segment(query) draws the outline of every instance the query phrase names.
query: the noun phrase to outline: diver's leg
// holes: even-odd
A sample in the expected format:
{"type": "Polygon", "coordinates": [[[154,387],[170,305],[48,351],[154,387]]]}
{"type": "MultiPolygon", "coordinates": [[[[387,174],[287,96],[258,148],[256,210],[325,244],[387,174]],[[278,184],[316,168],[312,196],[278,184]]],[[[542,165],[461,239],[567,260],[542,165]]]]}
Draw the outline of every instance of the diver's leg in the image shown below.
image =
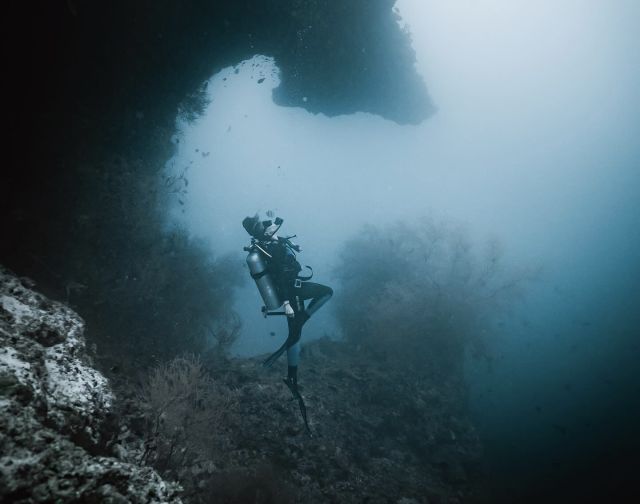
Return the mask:
{"type": "Polygon", "coordinates": [[[297,312],[293,318],[288,319],[289,333],[286,343],[287,349],[288,374],[287,380],[290,387],[297,388],[297,370],[299,362],[300,346],[299,340],[301,339],[302,326],[306,320],[304,316],[303,312],[298,312],[296,307],[293,310],[297,312]]]}
{"type": "MultiPolygon", "coordinates": [[[[307,434],[311,436],[312,434],[308,421],[306,406],[300,392],[297,379],[297,366],[288,365],[288,376],[283,380],[289,389],[295,399],[297,399],[307,434]]],[[[295,349],[300,345],[297,342],[294,346],[290,347],[290,350],[295,349]]],[[[297,359],[297,352],[295,357],[297,359]]],[[[290,355],[288,351],[288,356],[290,355]]]]}
{"type": "Polygon", "coordinates": [[[289,364],[297,366],[299,358],[299,342],[301,335],[302,327],[308,318],[304,311],[298,311],[297,307],[294,305],[295,316],[292,318],[287,318],[288,330],[288,337],[281,347],[262,363],[265,367],[269,367],[287,350],[288,360],[289,362],[293,362],[296,364],[289,364]]]}
{"type": "MultiPolygon", "coordinates": [[[[299,341],[301,337],[302,327],[316,311],[330,299],[333,294],[333,289],[324,285],[311,282],[303,282],[301,286],[295,289],[295,298],[292,304],[295,314],[293,318],[288,318],[287,321],[289,329],[288,337],[283,346],[287,348],[289,366],[297,366],[299,359],[299,341]],[[306,299],[311,299],[311,301],[306,309],[304,303],[306,299]],[[289,349],[292,349],[290,354],[289,349]]],[[[280,356],[282,352],[282,347],[278,354],[271,363],[280,356]]]]}
{"type": "Polygon", "coordinates": [[[301,337],[302,327],[309,317],[304,308],[304,299],[298,291],[294,304],[295,317],[288,319],[289,331],[289,335],[285,344],[287,347],[288,369],[287,377],[283,379],[295,399],[297,399],[307,434],[312,436],[308,421],[306,407],[304,400],[300,393],[297,376],[300,349],[300,345],[299,341],[301,337]]]}
{"type": "Polygon", "coordinates": [[[287,317],[288,335],[283,345],[266,360],[262,363],[265,367],[269,367],[286,351],[300,340],[302,326],[308,318],[304,312],[304,300],[298,296],[294,296],[296,297],[291,301],[291,305],[294,311],[294,317],[287,317]]]}
{"type": "Polygon", "coordinates": [[[299,359],[299,351],[300,343],[295,344],[287,350],[288,363],[287,376],[288,377],[284,380],[288,382],[287,384],[292,390],[292,392],[298,388],[298,381],[297,374],[299,359]]]}
{"type": "Polygon", "coordinates": [[[298,312],[296,308],[294,308],[295,316],[287,319],[288,327],[288,335],[287,339],[285,343],[287,351],[291,348],[298,344],[301,337],[302,327],[306,319],[302,312],[298,312]]]}
{"type": "Polygon", "coordinates": [[[303,304],[304,300],[311,299],[311,301],[306,309],[302,308],[307,315],[307,319],[320,309],[333,295],[333,291],[330,287],[320,284],[312,282],[303,282],[300,288],[296,289],[296,295],[301,298],[303,304]]]}
{"type": "Polygon", "coordinates": [[[290,368],[294,367],[297,368],[299,361],[300,349],[300,345],[299,341],[287,348],[287,357],[288,367],[290,368]]]}

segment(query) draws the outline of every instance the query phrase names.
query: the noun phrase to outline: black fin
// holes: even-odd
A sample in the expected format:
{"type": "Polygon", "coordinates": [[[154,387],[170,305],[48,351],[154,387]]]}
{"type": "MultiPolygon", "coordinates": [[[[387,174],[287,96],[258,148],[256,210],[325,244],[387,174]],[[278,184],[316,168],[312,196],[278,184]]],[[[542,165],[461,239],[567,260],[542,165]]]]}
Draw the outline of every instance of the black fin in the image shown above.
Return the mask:
{"type": "Polygon", "coordinates": [[[303,418],[307,434],[311,437],[314,437],[308,423],[308,420],[306,406],[302,397],[299,391],[296,383],[289,379],[285,378],[283,380],[291,392],[294,398],[298,400],[298,402],[302,417],[303,418]]]}
{"type": "Polygon", "coordinates": [[[284,352],[287,348],[287,342],[285,341],[283,345],[264,361],[262,365],[267,368],[271,366],[284,352]]]}

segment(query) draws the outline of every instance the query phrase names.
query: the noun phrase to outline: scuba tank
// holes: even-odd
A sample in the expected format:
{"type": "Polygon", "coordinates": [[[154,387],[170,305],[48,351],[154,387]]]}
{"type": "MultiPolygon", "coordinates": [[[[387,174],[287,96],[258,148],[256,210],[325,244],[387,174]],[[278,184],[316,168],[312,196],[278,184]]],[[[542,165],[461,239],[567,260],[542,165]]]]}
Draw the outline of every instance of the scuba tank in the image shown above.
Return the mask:
{"type": "Polygon", "coordinates": [[[252,241],[252,245],[243,249],[249,252],[246,260],[251,276],[254,280],[264,302],[267,310],[274,310],[280,307],[282,303],[276,290],[273,280],[268,272],[267,265],[263,255],[269,256],[269,254],[257,244],[252,241]]]}

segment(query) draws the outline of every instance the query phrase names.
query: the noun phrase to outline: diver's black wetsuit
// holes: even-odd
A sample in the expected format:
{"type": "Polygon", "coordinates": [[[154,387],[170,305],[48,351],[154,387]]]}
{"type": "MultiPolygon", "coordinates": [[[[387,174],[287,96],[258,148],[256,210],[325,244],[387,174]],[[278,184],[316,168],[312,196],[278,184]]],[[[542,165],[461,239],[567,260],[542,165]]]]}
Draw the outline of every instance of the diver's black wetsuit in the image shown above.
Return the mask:
{"type": "Polygon", "coordinates": [[[271,365],[286,349],[288,359],[289,377],[296,381],[296,372],[299,360],[299,343],[303,326],[310,317],[325,303],[331,298],[333,291],[330,287],[316,283],[298,279],[301,268],[293,252],[288,246],[285,239],[280,238],[266,244],[267,252],[272,256],[269,260],[268,267],[276,285],[276,289],[282,301],[289,301],[295,315],[287,319],[289,332],[287,339],[281,347],[265,361],[265,365],[271,365]],[[305,308],[305,301],[310,300],[309,304],[305,308]]]}

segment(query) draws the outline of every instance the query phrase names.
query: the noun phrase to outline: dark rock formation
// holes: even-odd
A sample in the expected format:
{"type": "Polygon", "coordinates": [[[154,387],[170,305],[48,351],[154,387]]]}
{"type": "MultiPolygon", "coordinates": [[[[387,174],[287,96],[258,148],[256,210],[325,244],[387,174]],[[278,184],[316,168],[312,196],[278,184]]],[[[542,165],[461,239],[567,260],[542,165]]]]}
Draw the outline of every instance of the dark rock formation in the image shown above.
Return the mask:
{"type": "Polygon", "coordinates": [[[282,84],[275,92],[275,102],[333,115],[363,111],[381,115],[401,123],[417,123],[429,116],[433,108],[421,77],[416,73],[410,39],[398,24],[392,0],[351,0],[344,2],[297,0],[275,1],[263,0],[113,1],[105,3],[82,0],[68,0],[24,6],[25,11],[9,12],[12,22],[9,67],[11,76],[9,102],[14,169],[26,170],[25,176],[17,180],[31,184],[6,187],[13,218],[28,218],[25,194],[15,195],[15,188],[37,194],[39,207],[58,203],[68,190],[82,188],[63,172],[78,169],[75,164],[89,156],[106,160],[111,152],[133,152],[137,158],[167,157],[174,118],[181,104],[188,104],[205,80],[217,70],[257,54],[273,56],[281,69],[282,84]],[[158,135],[164,145],[149,140],[158,135]]]}
{"type": "Polygon", "coordinates": [[[176,485],[164,482],[154,470],[104,455],[104,425],[113,406],[114,397],[104,376],[91,367],[85,350],[84,323],[72,310],[28,289],[23,282],[0,267],[0,502],[178,502],[176,485]]]}
{"type": "Polygon", "coordinates": [[[224,0],[150,0],[97,2],[86,0],[58,0],[32,3],[16,2],[4,12],[8,20],[6,80],[10,87],[6,93],[9,165],[0,188],[0,216],[3,232],[0,242],[0,260],[13,270],[37,279],[50,295],[74,300],[93,331],[102,329],[102,321],[124,317],[95,293],[108,294],[117,281],[130,276],[126,268],[162,239],[164,229],[159,222],[154,175],[158,174],[172,153],[176,114],[196,114],[202,107],[202,85],[215,71],[260,53],[274,57],[281,70],[281,85],[274,93],[275,102],[329,115],[366,111],[403,123],[417,123],[429,116],[433,108],[421,77],[416,72],[409,36],[399,27],[392,0],[224,0]],[[141,233],[129,215],[136,213],[138,222],[148,222],[147,233],[141,233]],[[68,288],[80,284],[82,292],[68,288]]]}

